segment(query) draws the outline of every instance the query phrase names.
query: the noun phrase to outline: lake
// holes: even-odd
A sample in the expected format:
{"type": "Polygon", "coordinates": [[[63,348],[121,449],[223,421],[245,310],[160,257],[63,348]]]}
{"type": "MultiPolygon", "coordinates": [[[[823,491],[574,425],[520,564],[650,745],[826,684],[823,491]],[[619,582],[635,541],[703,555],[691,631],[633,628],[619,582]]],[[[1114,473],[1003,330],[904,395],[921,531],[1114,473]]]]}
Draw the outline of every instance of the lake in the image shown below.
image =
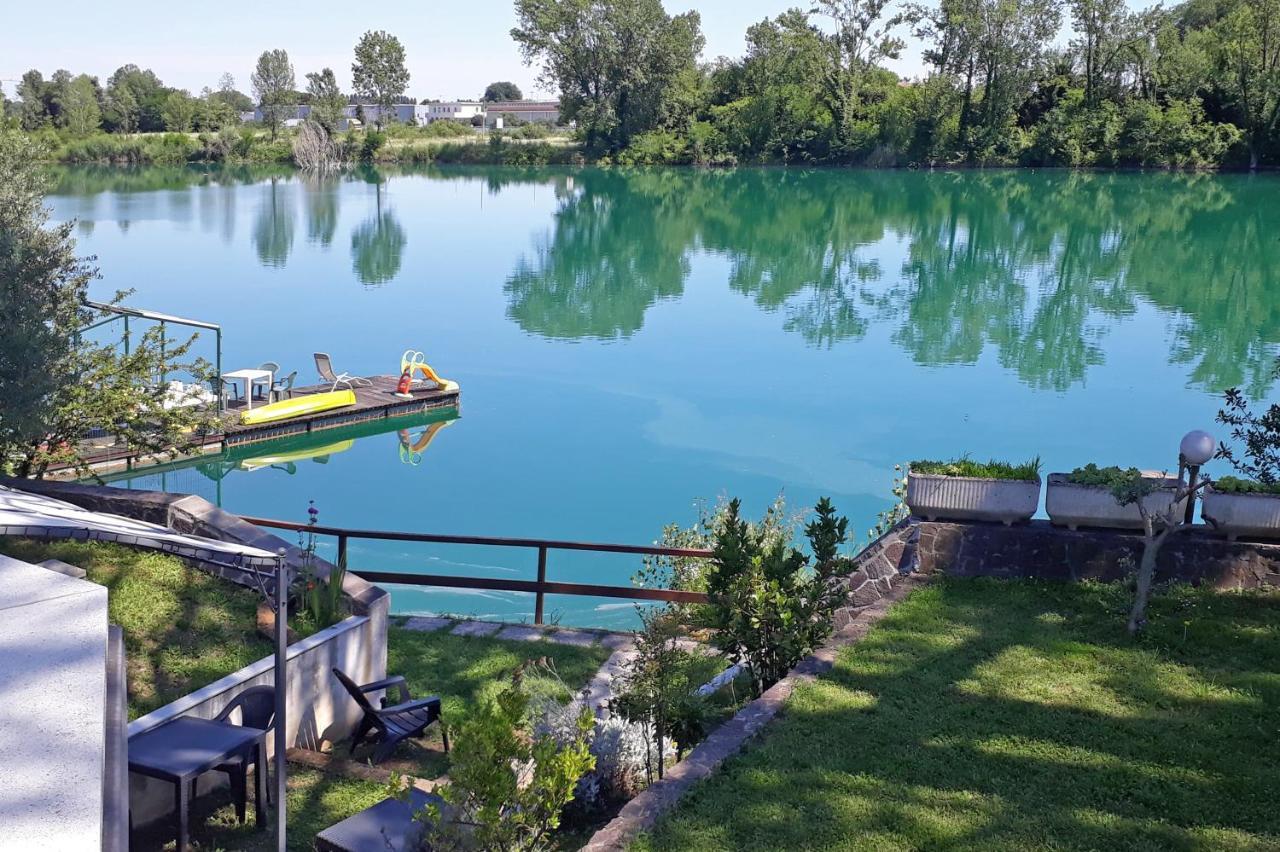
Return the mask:
{"type": "MultiPolygon", "coordinates": [[[[77,220],[80,250],[98,257],[97,297],[132,287],[129,305],[222,324],[225,370],[274,361],[314,383],[313,351],[328,351],[340,372],[397,373],[401,351],[421,348],[438,372],[462,384],[461,416],[443,428],[420,422],[380,434],[345,436],[138,475],[118,484],[196,493],[238,512],[302,521],[313,498],[326,525],[649,544],[668,523],[692,524],[700,505],[734,494],[756,515],[780,492],[797,509],[827,494],[860,534],[890,502],[894,465],[920,457],[1042,458],[1047,472],[1090,462],[1168,469],[1187,429],[1214,429],[1221,390],[1237,384],[1258,400],[1269,395],[1280,338],[1280,179],[1271,176],[982,171],[921,173],[826,170],[363,169],[326,180],[283,170],[98,169],[60,170],[54,217],[77,220]]],[[[353,541],[351,567],[533,578],[535,557],[527,552],[353,541]]],[[[528,618],[533,604],[524,594],[395,589],[394,610],[528,618]]],[[[639,565],[635,557],[552,553],[550,579],[624,584],[639,565]]],[[[634,624],[631,603],[558,596],[546,608],[565,624],[634,624]]],[[[212,359],[212,340],[196,346],[212,359]]]]}

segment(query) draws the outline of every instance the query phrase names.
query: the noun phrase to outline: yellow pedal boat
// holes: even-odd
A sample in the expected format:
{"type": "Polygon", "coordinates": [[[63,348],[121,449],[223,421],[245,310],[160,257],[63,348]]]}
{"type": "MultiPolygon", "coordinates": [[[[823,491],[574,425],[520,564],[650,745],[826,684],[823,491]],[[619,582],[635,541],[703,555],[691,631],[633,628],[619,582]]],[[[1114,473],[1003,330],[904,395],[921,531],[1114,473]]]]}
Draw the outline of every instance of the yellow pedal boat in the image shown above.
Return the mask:
{"type": "Polygon", "coordinates": [[[242,412],[240,416],[240,425],[254,425],[274,422],[308,414],[312,414],[353,405],[357,402],[354,391],[350,389],[340,390],[302,396],[277,402],[242,412]]]}

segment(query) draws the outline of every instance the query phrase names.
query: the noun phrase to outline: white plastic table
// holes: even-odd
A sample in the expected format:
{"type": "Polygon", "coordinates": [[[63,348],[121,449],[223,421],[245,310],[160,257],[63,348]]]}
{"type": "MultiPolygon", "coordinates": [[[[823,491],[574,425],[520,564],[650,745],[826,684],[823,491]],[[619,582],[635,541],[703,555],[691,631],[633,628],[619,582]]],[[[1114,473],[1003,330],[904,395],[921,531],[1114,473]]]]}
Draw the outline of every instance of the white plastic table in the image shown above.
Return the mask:
{"type": "Polygon", "coordinates": [[[270,394],[270,388],[273,383],[273,373],[267,370],[257,369],[244,369],[231,372],[223,373],[221,377],[224,382],[228,380],[243,380],[245,387],[246,410],[251,410],[253,397],[252,388],[254,384],[265,382],[268,389],[268,398],[270,394]]]}

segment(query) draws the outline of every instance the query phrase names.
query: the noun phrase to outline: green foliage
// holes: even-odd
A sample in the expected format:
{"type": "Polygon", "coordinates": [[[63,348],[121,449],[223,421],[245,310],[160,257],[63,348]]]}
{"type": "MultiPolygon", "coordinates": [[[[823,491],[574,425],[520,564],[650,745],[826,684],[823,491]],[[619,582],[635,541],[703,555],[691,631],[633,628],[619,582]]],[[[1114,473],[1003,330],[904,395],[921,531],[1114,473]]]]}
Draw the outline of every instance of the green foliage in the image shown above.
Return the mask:
{"type": "Polygon", "coordinates": [[[578,779],[593,768],[595,760],[589,750],[589,737],[595,720],[585,702],[577,720],[577,736],[563,746],[550,736],[532,736],[529,718],[530,697],[523,684],[525,665],[514,671],[509,686],[494,698],[481,704],[457,729],[452,752],[448,783],[436,791],[446,803],[446,809],[432,804],[424,816],[426,847],[435,850],[463,849],[502,852],[547,849],[565,805],[572,801],[578,779]]]}
{"type": "Polygon", "coordinates": [[[903,474],[901,465],[895,465],[892,485],[890,492],[894,500],[889,509],[877,513],[876,523],[868,530],[866,538],[867,545],[889,532],[899,523],[909,517],[910,510],[905,501],[907,484],[907,477],[903,474]]]}
{"type": "Polygon", "coordinates": [[[1123,469],[1117,466],[1110,466],[1100,469],[1096,463],[1090,463],[1082,467],[1077,467],[1068,474],[1067,481],[1073,484],[1079,485],[1112,489],[1118,486],[1124,486],[1141,477],[1141,471],[1134,467],[1123,469]]]}
{"type": "Polygon", "coordinates": [[[627,147],[634,136],[666,126],[675,127],[682,111],[677,105],[691,75],[696,74],[696,60],[704,44],[697,11],[670,17],[658,0],[609,0],[599,3],[582,0],[516,0],[517,26],[510,32],[528,62],[540,64],[543,81],[559,89],[562,120],[577,121],[589,149],[611,152],[627,147]]]}
{"type": "Polygon", "coordinates": [[[1224,476],[1213,481],[1212,487],[1215,492],[1230,494],[1280,494],[1280,483],[1274,482],[1269,483],[1229,476],[1224,476]]]}
{"type": "Polygon", "coordinates": [[[183,91],[174,91],[169,93],[165,100],[162,115],[166,130],[178,133],[186,133],[191,131],[197,108],[195,102],[183,91]]]}
{"type": "Polygon", "coordinates": [[[269,130],[272,140],[276,139],[285,119],[292,117],[292,108],[296,105],[294,69],[285,50],[275,49],[262,52],[251,77],[251,82],[261,110],[263,123],[269,130]]]}
{"type": "Polygon", "coordinates": [[[318,522],[318,512],[312,500],[308,502],[307,530],[299,533],[299,548],[302,553],[302,564],[296,582],[299,587],[296,591],[300,604],[300,616],[315,630],[323,629],[339,622],[349,614],[342,588],[347,569],[345,552],[327,575],[322,573],[318,568],[316,555],[317,539],[314,529],[318,522]]]}
{"type": "Polygon", "coordinates": [[[334,72],[327,67],[318,72],[307,73],[307,91],[310,96],[311,113],[310,118],[317,122],[331,137],[336,133],[344,115],[347,99],[339,89],[334,72]]]}
{"type": "Polygon", "coordinates": [[[805,526],[814,561],[791,546],[791,527],[784,517],[781,502],[773,504],[759,523],[750,523],[740,518],[740,500],[730,500],[716,522],[712,558],[704,576],[710,603],[698,612],[698,623],[712,630],[712,643],[734,662],[743,662],[750,668],[755,695],[759,696],[831,633],[833,614],[842,597],[838,575],[848,562],[836,553],[847,538],[847,519],[837,517],[831,503],[824,497],[815,506],[816,518],[805,526]]]}
{"type": "Polygon", "coordinates": [[[362,162],[372,162],[376,160],[378,153],[386,143],[387,139],[386,134],[376,131],[365,131],[360,139],[359,158],[362,162]]]}
{"type": "MultiPolygon", "coordinates": [[[[1218,422],[1230,427],[1232,437],[1243,444],[1242,451],[1221,443],[1215,456],[1227,460],[1240,474],[1267,485],[1280,482],[1280,404],[1272,404],[1259,415],[1250,410],[1248,401],[1239,389],[1234,387],[1224,391],[1224,408],[1219,411],[1216,418],[1218,422]]],[[[1280,374],[1280,364],[1272,371],[1280,374]]]]}
{"type": "Polygon", "coordinates": [[[450,138],[471,137],[475,136],[475,131],[469,126],[459,122],[448,120],[438,120],[429,123],[418,131],[416,135],[427,138],[450,138]]]}
{"type": "Polygon", "coordinates": [[[384,31],[367,31],[362,35],[355,48],[355,60],[352,66],[353,89],[358,96],[366,98],[379,107],[377,121],[380,130],[391,115],[390,110],[407,88],[410,78],[405,62],[405,51],[399,40],[394,36],[384,31]]]}
{"type": "Polygon", "coordinates": [[[679,644],[684,637],[678,610],[661,609],[640,610],[644,628],[636,635],[635,655],[618,677],[609,709],[630,723],[638,724],[644,733],[646,758],[645,772],[649,783],[664,776],[664,762],[668,744],[674,744],[677,759],[705,735],[712,711],[706,699],[696,692],[705,681],[701,656],[679,644]]]}
{"type": "Polygon", "coordinates": [[[523,99],[523,95],[520,89],[515,83],[507,81],[491,82],[486,88],[482,98],[485,102],[508,101],[518,101],[523,99]]]}
{"type": "Polygon", "coordinates": [[[910,463],[909,468],[915,473],[947,476],[970,477],[1012,480],[1039,480],[1041,464],[1039,456],[1019,464],[989,459],[987,463],[976,462],[966,455],[949,461],[916,460],[910,463]]]}

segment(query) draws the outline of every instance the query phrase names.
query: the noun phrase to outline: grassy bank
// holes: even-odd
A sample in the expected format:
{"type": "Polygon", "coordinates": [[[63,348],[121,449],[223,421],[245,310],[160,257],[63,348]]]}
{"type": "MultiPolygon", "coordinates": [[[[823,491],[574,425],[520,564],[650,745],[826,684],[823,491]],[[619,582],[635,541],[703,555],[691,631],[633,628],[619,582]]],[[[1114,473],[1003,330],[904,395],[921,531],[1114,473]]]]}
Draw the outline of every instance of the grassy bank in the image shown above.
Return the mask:
{"type": "Polygon", "coordinates": [[[777,849],[1280,849],[1280,826],[1270,782],[1280,758],[1280,593],[1249,595],[1177,590],[1156,599],[1149,635],[1135,644],[1123,633],[1127,590],[1120,586],[943,580],[905,600],[862,642],[843,651],[830,675],[795,692],[784,715],[757,743],[702,785],[637,848],[644,850],[777,849]]]}

